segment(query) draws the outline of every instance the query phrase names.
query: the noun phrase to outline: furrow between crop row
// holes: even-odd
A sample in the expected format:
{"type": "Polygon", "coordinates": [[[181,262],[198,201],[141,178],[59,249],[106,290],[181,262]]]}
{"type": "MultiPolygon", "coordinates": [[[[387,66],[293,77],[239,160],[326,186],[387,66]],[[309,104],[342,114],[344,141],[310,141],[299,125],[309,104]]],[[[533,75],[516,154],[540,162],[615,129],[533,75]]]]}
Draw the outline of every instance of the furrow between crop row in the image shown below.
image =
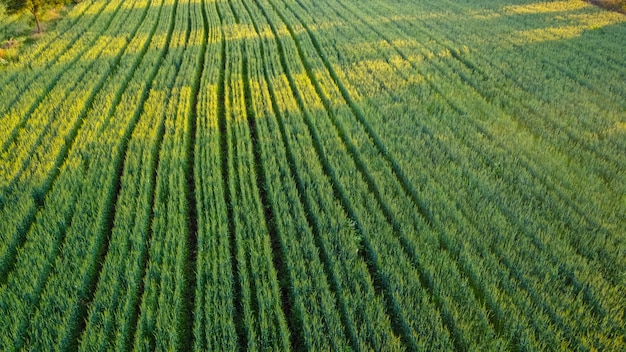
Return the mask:
{"type": "MultiPolygon", "coordinates": [[[[92,110],[96,97],[102,93],[105,84],[108,76],[105,74],[97,84],[87,99],[76,117],[72,126],[69,130],[68,135],[64,137],[64,141],[56,157],[52,166],[48,171],[39,167],[36,171],[48,173],[41,176],[42,180],[39,185],[36,184],[25,190],[25,194],[14,196],[19,197],[28,198],[32,197],[34,202],[30,211],[25,213],[20,226],[16,228],[16,232],[2,260],[5,265],[0,272],[0,282],[7,277],[8,273],[12,270],[12,266],[15,261],[15,256],[23,244],[26,239],[26,235],[30,230],[35,220],[36,214],[44,205],[44,202],[47,196],[60,173],[62,165],[64,165],[80,131],[89,111],[92,110]]],[[[119,51],[111,63],[110,70],[107,70],[107,74],[114,74],[118,68],[121,59],[128,46],[128,42],[119,49],[119,51]]],[[[132,32],[136,32],[145,18],[145,12],[132,32]]],[[[12,208],[2,209],[3,212],[10,212],[12,208]]],[[[132,77],[132,70],[127,77],[132,77]]]]}
{"type": "MultiPolygon", "coordinates": [[[[546,180],[545,177],[539,175],[537,170],[529,164],[523,162],[524,166],[536,177],[544,182],[548,182],[547,186],[555,187],[555,185],[546,180]]],[[[593,224],[596,223],[590,219],[581,211],[578,208],[571,200],[566,202],[569,206],[573,206],[576,211],[593,224]]],[[[487,135],[491,136],[492,140],[494,138],[491,134],[479,125],[475,124],[479,130],[487,135]]],[[[458,113],[462,115],[466,112],[457,106],[451,101],[448,103],[459,109],[458,113]]],[[[556,189],[554,189],[558,196],[563,199],[568,200],[568,198],[563,194],[556,189]]],[[[499,143],[500,148],[509,149],[501,143],[499,143]]],[[[439,93],[443,95],[445,93],[441,92],[439,93]]],[[[611,264],[607,264],[609,268],[611,264]]],[[[406,56],[404,56],[404,57],[406,61],[406,56]]],[[[596,228],[600,228],[597,225],[596,228]]],[[[404,55],[401,52],[399,53],[404,55]]],[[[604,234],[607,235],[609,234],[604,234]]]]}
{"type": "Polygon", "coordinates": [[[240,270],[237,255],[237,241],[231,196],[231,180],[229,171],[230,157],[228,139],[228,132],[226,118],[226,77],[228,62],[226,36],[224,29],[225,21],[217,3],[216,6],[216,11],[220,21],[221,39],[221,51],[220,58],[221,68],[219,72],[217,91],[217,114],[219,134],[219,149],[220,155],[221,177],[223,184],[223,195],[226,206],[230,256],[230,260],[232,272],[233,288],[233,318],[237,336],[237,350],[245,350],[248,343],[247,335],[245,330],[244,321],[242,289],[241,282],[239,278],[240,270]]]}
{"type": "MultiPolygon", "coordinates": [[[[593,299],[590,300],[593,301],[593,299]]],[[[593,305],[592,304],[592,306],[593,306],[593,305]]]]}
{"type": "MultiPolygon", "coordinates": [[[[274,35],[278,51],[278,55],[282,68],[285,72],[288,86],[292,93],[298,108],[302,116],[303,125],[300,127],[288,127],[300,129],[304,128],[306,132],[310,137],[311,148],[315,151],[313,158],[319,160],[320,165],[315,167],[321,167],[320,172],[326,175],[322,177],[328,179],[328,190],[332,193],[336,193],[337,189],[337,181],[331,171],[329,163],[324,154],[319,137],[311,122],[311,117],[307,111],[306,104],[304,100],[303,94],[297,84],[294,75],[291,71],[290,64],[287,59],[286,49],[278,33],[275,23],[271,20],[266,7],[271,5],[263,5],[258,2],[256,4],[262,15],[266,19],[269,26],[274,35]]],[[[376,332],[372,331],[369,337],[372,338],[383,330],[380,330],[376,332]]],[[[398,343],[390,339],[387,343],[388,347],[393,343],[398,343]]],[[[289,119],[286,119],[283,123],[289,122],[290,126],[294,123],[289,119]]],[[[290,50],[295,50],[293,53],[297,56],[297,50],[293,46],[290,50]]],[[[367,342],[368,343],[378,344],[373,339],[367,342]]],[[[359,331],[360,338],[363,338],[363,331],[359,331]]],[[[370,280],[371,276],[367,274],[366,282],[370,280]]],[[[366,310],[377,309],[369,306],[366,310]]],[[[364,265],[361,269],[365,270],[368,265],[364,265]]],[[[337,204],[341,210],[342,204],[337,204]]],[[[382,322],[377,322],[377,324],[386,324],[382,322]]],[[[338,196],[337,200],[342,203],[338,196]]],[[[345,209],[340,211],[345,213],[345,209]]],[[[388,325],[384,328],[389,329],[388,325]]],[[[361,330],[363,327],[356,328],[361,330]]],[[[287,132],[288,128],[284,128],[287,132]]],[[[302,141],[297,142],[302,144],[302,141]]],[[[298,164],[301,161],[297,160],[298,164]]],[[[354,273],[358,275],[363,275],[361,274],[354,273]]],[[[350,314],[353,314],[352,309],[350,314]]],[[[361,343],[367,343],[364,341],[361,343]]]]}
{"type": "MultiPolygon", "coordinates": [[[[75,303],[65,311],[60,319],[68,319],[79,314],[85,301],[90,295],[89,288],[99,275],[96,267],[103,250],[107,248],[108,239],[105,233],[104,228],[108,220],[105,208],[106,204],[97,205],[95,199],[88,199],[89,192],[84,192],[77,204],[87,212],[75,213],[72,218],[72,225],[69,229],[62,249],[63,255],[54,260],[56,270],[50,278],[42,295],[42,300],[31,324],[37,327],[41,318],[49,316],[50,306],[55,304],[51,302],[62,298],[69,305],[75,303]],[[82,282],[79,292],[74,288],[71,295],[64,295],[69,288],[64,286],[64,280],[58,280],[59,276],[75,275],[75,279],[70,282],[82,282]],[[77,231],[93,232],[93,237],[87,236],[91,243],[82,243],[77,246],[77,231]],[[92,219],[87,220],[84,216],[97,207],[103,206],[101,216],[95,223],[92,219]],[[67,260],[73,260],[72,251],[85,251],[80,257],[87,257],[84,262],[72,262],[68,265],[67,260]],[[91,225],[85,227],[85,221],[91,225]]],[[[42,330],[36,329],[32,330],[30,342],[33,347],[42,343],[48,345],[55,343],[65,344],[71,342],[69,338],[75,332],[80,321],[66,321],[67,325],[50,326],[42,330]],[[62,335],[66,336],[62,343],[62,335]]],[[[116,196],[112,193],[116,188],[110,182],[114,181],[116,160],[110,165],[100,168],[94,165],[100,160],[96,158],[89,163],[90,168],[85,170],[85,177],[94,179],[84,181],[85,187],[97,187],[108,182],[103,179],[107,178],[111,188],[103,188],[98,192],[104,192],[99,202],[116,196]],[[106,170],[112,172],[107,177],[106,170]]],[[[96,130],[101,119],[87,119],[89,123],[83,137],[90,135],[96,130]]],[[[119,135],[130,135],[132,120],[125,126],[123,120],[115,125],[119,129],[119,135]]],[[[120,67],[136,69],[139,61],[134,63],[124,60],[120,67]]],[[[117,155],[120,159],[124,157],[123,150],[117,148],[117,155]]],[[[69,162],[81,154],[71,152],[69,162]]],[[[84,141],[77,142],[77,146],[85,149],[84,141]]],[[[61,172],[59,180],[67,178],[67,174],[61,172]]],[[[147,50],[148,41],[141,44],[147,50]]],[[[109,113],[113,115],[114,107],[110,107],[109,113]]],[[[100,98],[98,104],[104,103],[100,98]]],[[[117,165],[123,162],[118,159],[117,165]]],[[[142,55],[138,57],[143,62],[142,55]]],[[[133,46],[140,44],[133,42],[133,46]]],[[[104,109],[97,112],[107,111],[104,109]]]]}
{"type": "MultiPolygon", "coordinates": [[[[349,336],[353,350],[359,350],[359,343],[353,326],[349,319],[345,302],[327,250],[321,238],[318,222],[314,215],[312,206],[305,194],[305,187],[302,179],[296,169],[296,164],[295,157],[285,133],[285,128],[282,114],[280,110],[277,95],[270,74],[270,61],[266,54],[267,46],[264,42],[261,42],[261,56],[260,60],[263,64],[263,77],[268,86],[271,108],[276,117],[278,130],[282,144],[284,147],[289,171],[295,182],[298,200],[304,211],[308,228],[311,230],[315,245],[320,255],[323,265],[324,275],[331,289],[332,294],[335,298],[335,305],[339,307],[343,331],[345,336],[349,336]]],[[[248,14],[253,20],[253,25],[257,35],[260,39],[260,32],[258,20],[251,11],[251,7],[245,2],[242,2],[248,14]]],[[[312,346],[307,344],[309,350],[312,346]]]]}
{"type": "MultiPolygon", "coordinates": [[[[197,296],[198,292],[198,275],[199,269],[198,252],[199,248],[198,231],[199,224],[198,213],[202,206],[196,194],[196,154],[199,119],[199,106],[201,81],[203,76],[208,37],[208,23],[204,0],[199,5],[192,8],[202,14],[189,17],[188,32],[185,43],[189,44],[189,38],[192,31],[196,32],[198,28],[202,28],[200,38],[201,42],[195,64],[195,76],[191,88],[191,98],[187,124],[188,130],[186,152],[186,168],[185,172],[187,185],[186,189],[188,231],[187,244],[187,257],[184,265],[186,286],[183,295],[186,304],[181,328],[182,349],[189,351],[196,345],[195,341],[194,326],[196,309],[199,305],[200,300],[197,296]],[[200,22],[192,21],[192,17],[200,22]]],[[[200,293],[204,292],[200,287],[200,293]]]]}

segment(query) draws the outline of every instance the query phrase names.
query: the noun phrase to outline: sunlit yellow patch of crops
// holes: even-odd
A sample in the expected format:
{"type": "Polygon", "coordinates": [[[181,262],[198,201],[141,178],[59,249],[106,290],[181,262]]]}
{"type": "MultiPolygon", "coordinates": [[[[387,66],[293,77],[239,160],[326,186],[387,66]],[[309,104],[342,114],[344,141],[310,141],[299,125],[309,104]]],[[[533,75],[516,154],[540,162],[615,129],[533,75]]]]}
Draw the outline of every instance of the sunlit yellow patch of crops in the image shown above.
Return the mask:
{"type": "Polygon", "coordinates": [[[281,74],[273,79],[274,89],[276,91],[276,95],[284,98],[280,101],[285,111],[293,113],[298,112],[299,110],[297,102],[294,98],[292,93],[289,87],[288,78],[285,74],[281,74]]]}
{"type": "Polygon", "coordinates": [[[225,35],[228,40],[238,40],[249,39],[257,36],[252,25],[242,24],[232,24],[224,27],[225,35]]]}
{"type": "Polygon", "coordinates": [[[517,31],[506,38],[519,45],[549,41],[553,41],[578,37],[587,30],[593,30],[608,26],[626,22],[626,16],[618,13],[610,12],[606,12],[599,14],[574,14],[568,15],[565,19],[576,24],[572,25],[558,26],[532,29],[530,30],[517,31]]]}
{"type": "Polygon", "coordinates": [[[591,6],[580,0],[576,0],[574,1],[564,1],[540,2],[523,5],[512,5],[503,7],[503,11],[507,14],[531,14],[550,13],[557,12],[578,10],[582,8],[591,6]]]}
{"type": "Polygon", "coordinates": [[[479,20],[489,20],[498,18],[502,16],[502,14],[489,10],[474,10],[467,13],[468,17],[479,20]]]}
{"type": "Polygon", "coordinates": [[[584,28],[577,26],[564,26],[562,27],[551,27],[534,29],[532,30],[520,31],[513,34],[511,40],[515,43],[521,45],[540,42],[574,38],[578,36],[583,32],[584,28]]]}
{"type": "Polygon", "coordinates": [[[337,21],[325,21],[318,24],[314,25],[309,28],[312,30],[319,31],[339,26],[344,26],[347,24],[337,21]]]}
{"type": "Polygon", "coordinates": [[[599,28],[607,26],[626,22],[626,16],[622,14],[615,12],[606,11],[602,11],[598,13],[576,13],[567,15],[566,19],[575,23],[587,29],[599,28]]]}
{"type": "Polygon", "coordinates": [[[617,122],[613,127],[608,129],[604,131],[604,134],[610,136],[615,136],[624,135],[626,138],[626,122],[617,122]]]}

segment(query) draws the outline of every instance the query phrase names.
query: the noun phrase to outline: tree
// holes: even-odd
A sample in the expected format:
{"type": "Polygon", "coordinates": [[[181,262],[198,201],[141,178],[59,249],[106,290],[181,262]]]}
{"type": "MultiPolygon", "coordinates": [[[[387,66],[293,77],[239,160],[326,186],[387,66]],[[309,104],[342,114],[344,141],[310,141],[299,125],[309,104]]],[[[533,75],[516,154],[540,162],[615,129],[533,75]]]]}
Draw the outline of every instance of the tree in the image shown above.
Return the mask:
{"type": "Polygon", "coordinates": [[[37,32],[40,33],[43,31],[39,18],[41,11],[48,7],[63,3],[63,0],[0,0],[5,6],[8,14],[12,14],[27,10],[33,14],[37,27],[37,32]]]}

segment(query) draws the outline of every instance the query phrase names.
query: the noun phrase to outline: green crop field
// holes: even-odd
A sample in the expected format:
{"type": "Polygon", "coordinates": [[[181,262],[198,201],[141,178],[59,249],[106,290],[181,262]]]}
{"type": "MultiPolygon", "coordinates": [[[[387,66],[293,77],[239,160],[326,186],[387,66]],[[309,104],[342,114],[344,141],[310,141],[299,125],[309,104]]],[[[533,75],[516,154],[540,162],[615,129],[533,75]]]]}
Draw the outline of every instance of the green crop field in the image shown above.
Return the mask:
{"type": "MultiPolygon", "coordinates": [[[[55,25],[17,49],[0,67],[0,351],[206,350],[385,351],[626,350],[626,16],[577,0],[84,0],[66,9],[55,25]]],[[[10,15],[0,10],[0,35],[28,22],[29,13],[10,15]]]]}

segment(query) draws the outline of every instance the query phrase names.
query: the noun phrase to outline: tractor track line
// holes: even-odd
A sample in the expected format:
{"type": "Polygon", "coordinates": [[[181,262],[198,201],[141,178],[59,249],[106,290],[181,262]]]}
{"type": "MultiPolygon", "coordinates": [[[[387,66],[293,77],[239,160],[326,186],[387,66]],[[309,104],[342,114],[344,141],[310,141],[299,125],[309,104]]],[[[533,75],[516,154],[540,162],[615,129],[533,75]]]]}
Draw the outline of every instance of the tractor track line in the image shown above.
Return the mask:
{"type": "MultiPolygon", "coordinates": [[[[336,306],[340,308],[340,316],[342,323],[345,336],[349,337],[352,348],[356,351],[361,349],[354,327],[348,316],[346,303],[342,295],[340,286],[333,269],[333,264],[331,259],[321,237],[318,223],[309,200],[306,196],[305,186],[296,168],[296,164],[294,155],[286,136],[285,128],[283,120],[275,94],[274,87],[267,66],[267,59],[265,55],[265,45],[261,40],[261,59],[264,64],[264,77],[269,89],[272,109],[276,115],[277,124],[279,128],[281,140],[284,145],[290,172],[295,181],[299,201],[304,210],[307,223],[312,232],[314,238],[314,242],[319,252],[325,275],[330,288],[335,297],[336,306]]],[[[258,36],[259,32],[258,25],[251,13],[247,3],[243,2],[249,15],[253,20],[253,25],[258,36]]],[[[278,47],[282,45],[277,38],[275,40],[278,47]]],[[[286,68],[286,62],[281,62],[282,66],[286,68]]]]}
{"type": "Polygon", "coordinates": [[[224,30],[224,19],[218,5],[216,6],[220,24],[222,42],[221,43],[221,68],[219,72],[217,92],[218,103],[217,108],[218,128],[220,137],[220,159],[222,179],[223,183],[224,199],[226,204],[229,240],[233,285],[233,317],[237,338],[237,351],[245,351],[248,344],[243,317],[243,309],[242,288],[239,276],[239,265],[237,257],[237,240],[233,207],[231,196],[231,182],[229,174],[228,131],[226,112],[226,73],[227,67],[226,36],[224,30]]]}
{"type": "Polygon", "coordinates": [[[304,338],[303,334],[304,326],[302,319],[293,308],[295,304],[295,297],[294,286],[291,282],[288,269],[284,245],[281,241],[276,222],[276,217],[272,202],[270,200],[267,191],[269,187],[262,164],[262,154],[257,123],[257,117],[254,111],[251,88],[249,82],[249,65],[246,52],[248,50],[243,50],[242,71],[245,103],[247,112],[247,120],[250,132],[250,137],[253,145],[254,165],[257,187],[258,189],[272,249],[272,261],[277,274],[283,311],[290,331],[291,347],[294,351],[300,351],[305,349],[304,338]]]}
{"type": "MultiPolygon", "coordinates": [[[[79,324],[72,324],[73,329],[69,330],[63,341],[62,349],[68,348],[73,349],[78,347],[78,339],[83,333],[86,326],[87,315],[95,294],[95,289],[100,279],[101,271],[108,250],[110,238],[113,230],[115,215],[115,209],[121,188],[121,181],[126,161],[126,156],[129,142],[135,128],[141,116],[152,85],[161,65],[154,65],[146,81],[147,82],[133,116],[122,137],[119,146],[119,151],[114,160],[114,171],[111,188],[105,202],[108,206],[104,211],[103,218],[105,222],[99,231],[101,238],[94,265],[94,271],[88,274],[83,285],[88,287],[83,291],[85,296],[80,299],[83,303],[74,307],[70,321],[77,321],[79,324]]],[[[175,1],[173,8],[165,46],[161,51],[159,58],[156,62],[160,63],[169,51],[169,44],[174,26],[174,22],[178,1],[175,1]]],[[[144,55],[151,42],[147,40],[144,55]]],[[[157,19],[153,32],[156,30],[157,19]]]]}
{"type": "MultiPolygon", "coordinates": [[[[365,245],[362,255],[374,284],[374,287],[378,294],[384,297],[385,306],[385,310],[390,320],[394,333],[400,337],[404,344],[416,351],[417,345],[408,329],[408,325],[403,318],[398,305],[390,289],[384,282],[383,276],[374,250],[371,245],[354,208],[328,160],[324,153],[320,138],[313,124],[311,116],[306,111],[306,107],[300,95],[296,93],[296,98],[303,114],[308,131],[312,138],[315,150],[322,165],[325,174],[331,182],[331,186],[335,195],[336,199],[340,201],[343,209],[346,213],[356,224],[355,229],[364,241],[365,245]]],[[[274,4],[271,4],[285,25],[295,43],[298,54],[312,83],[315,87],[316,83],[311,73],[298,42],[291,27],[281,14],[277,12],[274,4]]],[[[293,92],[298,92],[291,76],[289,80],[293,92]]],[[[270,24],[271,23],[265,9],[259,5],[259,6],[270,24]]],[[[280,37],[272,24],[272,30],[276,38],[280,37]]],[[[285,53],[281,51],[280,55],[284,57],[285,53]]],[[[287,59],[282,59],[285,63],[287,59]]],[[[322,96],[319,97],[323,100],[322,96]]]]}
{"type": "MultiPolygon", "coordinates": [[[[198,257],[198,209],[202,209],[196,196],[195,169],[196,154],[195,156],[196,138],[198,133],[198,109],[201,81],[204,70],[204,65],[208,40],[208,22],[204,0],[202,0],[200,5],[202,9],[202,17],[203,33],[200,51],[195,70],[195,75],[191,90],[191,100],[187,123],[188,128],[187,137],[185,172],[186,182],[185,195],[187,206],[188,233],[187,238],[187,256],[184,271],[186,287],[183,296],[186,301],[182,319],[185,323],[179,329],[180,338],[183,342],[181,346],[183,350],[192,350],[195,344],[194,325],[195,318],[194,312],[199,300],[196,292],[198,279],[197,274],[199,262],[198,257]]],[[[190,15],[188,27],[187,44],[191,31],[191,17],[190,15]]]]}

